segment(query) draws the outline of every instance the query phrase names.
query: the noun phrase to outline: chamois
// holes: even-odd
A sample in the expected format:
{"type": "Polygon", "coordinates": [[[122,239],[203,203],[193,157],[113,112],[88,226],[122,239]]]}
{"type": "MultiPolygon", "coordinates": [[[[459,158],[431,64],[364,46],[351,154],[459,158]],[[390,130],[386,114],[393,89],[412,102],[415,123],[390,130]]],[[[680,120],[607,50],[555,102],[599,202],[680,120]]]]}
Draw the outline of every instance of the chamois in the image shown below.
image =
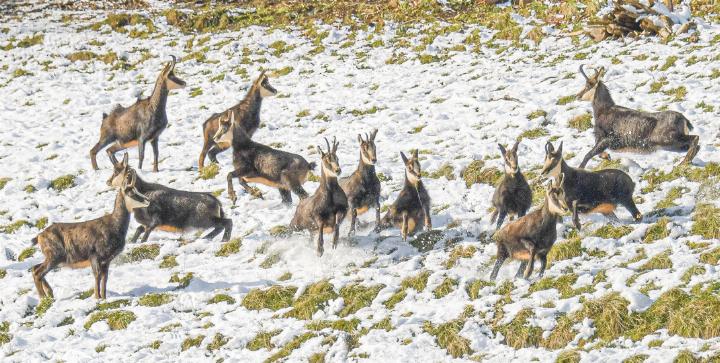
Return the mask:
{"type": "Polygon", "coordinates": [[[357,168],[351,175],[340,180],[340,185],[347,197],[349,206],[351,221],[349,235],[355,234],[357,215],[365,212],[371,207],[375,207],[376,231],[379,227],[380,223],[380,197],[381,185],[375,171],[375,164],[377,160],[376,151],[376,146],[374,141],[378,131],[376,128],[368,137],[367,133],[364,140],[358,133],[358,140],[360,144],[360,160],[357,168]]]}
{"type": "MultiPolygon", "coordinates": [[[[214,228],[203,238],[211,239],[224,231],[222,242],[230,240],[233,222],[230,218],[226,218],[220,201],[209,193],[178,190],[161,185],[146,182],[139,177],[134,177],[136,189],[150,200],[151,204],[146,208],[135,209],[133,213],[137,222],[141,224],[131,239],[131,243],[135,243],[143,232],[142,242],[146,242],[154,229],[170,232],[179,232],[194,229],[203,229],[214,228]]],[[[114,165],[114,171],[107,182],[108,186],[118,187],[127,175],[136,175],[136,171],[129,167],[126,153],[122,162],[118,162],[112,155],[111,159],[114,165]]]]}
{"type": "Polygon", "coordinates": [[[317,256],[322,256],[324,249],[323,234],[333,232],[333,249],[336,248],[339,236],[339,228],[348,211],[348,200],[343,190],[338,183],[338,177],[341,172],[336,152],[338,145],[334,138],[332,147],[326,138],[327,152],[323,152],[320,146],[316,147],[321,156],[321,178],[319,186],[313,195],[300,201],[290,225],[295,230],[310,230],[312,239],[312,232],[317,231],[316,249],[317,256]]]}
{"type": "Polygon", "coordinates": [[[578,231],[581,228],[578,213],[601,213],[613,221],[619,221],[614,212],[617,204],[623,205],[637,222],[643,218],[632,199],[635,185],[630,176],[618,169],[608,169],[591,172],[585,170],[570,167],[562,157],[562,141],[556,152],[553,146],[548,140],[545,148],[546,154],[543,168],[540,174],[557,178],[560,173],[564,174],[564,191],[566,204],[571,207],[573,215],[573,222],[578,231]]]}
{"type": "Polygon", "coordinates": [[[186,83],[174,74],[176,59],[173,55],[172,60],[164,68],[157,79],[151,96],[144,99],[138,99],[136,103],[126,108],[118,104],[109,115],[104,113],[100,133],[100,138],[96,145],[91,149],[90,154],[93,169],[98,170],[96,159],[97,153],[108,145],[114,143],[107,151],[108,155],[113,155],[119,151],[137,145],[139,156],[138,169],[142,169],[144,157],[145,144],[149,141],[153,149],[153,171],[158,172],[159,142],[159,137],[167,126],[168,122],[166,112],[167,98],[170,90],[184,88],[186,83]]]}
{"type": "Polygon", "coordinates": [[[309,196],[302,186],[310,171],[314,169],[315,163],[308,163],[302,156],[272,148],[252,141],[244,128],[237,124],[234,112],[231,111],[230,116],[220,120],[220,127],[215,138],[216,142],[231,138],[233,150],[233,162],[234,170],[227,174],[228,194],[234,205],[238,197],[233,189],[232,178],[238,178],[240,185],[251,195],[262,198],[262,194],[254,191],[247,183],[254,182],[278,188],[282,198],[283,203],[288,204],[292,203],[291,191],[301,199],[309,196]]]}
{"type": "Polygon", "coordinates": [[[234,111],[239,119],[238,121],[245,129],[247,133],[251,138],[260,125],[260,111],[263,98],[270,97],[277,94],[277,90],[270,85],[268,78],[265,74],[263,70],[259,77],[254,81],[243,100],[223,112],[214,114],[203,123],[203,134],[204,142],[198,163],[199,170],[203,168],[206,154],[212,163],[217,163],[216,155],[231,147],[231,142],[224,141],[216,142],[215,137],[218,132],[221,118],[229,114],[234,111]]]}
{"type": "Polygon", "coordinates": [[[516,274],[516,278],[523,276],[528,280],[533,270],[534,260],[539,259],[541,264],[539,274],[542,278],[546,267],[547,256],[557,238],[556,225],[569,210],[567,205],[563,181],[565,175],[561,173],[553,181],[546,191],[544,205],[521,218],[511,222],[494,234],[497,246],[497,259],[489,279],[495,279],[504,261],[508,258],[522,261],[516,274]]]}
{"type": "Polygon", "coordinates": [[[491,217],[491,222],[497,221],[496,229],[499,229],[503,222],[507,214],[514,214],[520,217],[524,216],[532,204],[532,192],[529,185],[526,180],[519,167],[518,162],[517,152],[519,141],[516,141],[514,145],[510,150],[506,150],[503,145],[498,144],[505,163],[505,173],[503,178],[493,194],[492,203],[495,209],[491,217]]]}
{"type": "Polygon", "coordinates": [[[46,274],[51,270],[61,265],[73,268],[91,267],[95,278],[94,290],[96,298],[106,299],[106,288],[110,262],[123,250],[130,219],[130,212],[135,209],[149,206],[149,200],[135,188],[135,179],[133,175],[127,175],[123,181],[117,194],[112,213],[92,220],[72,223],[54,223],[38,234],[32,241],[33,245],[38,244],[45,257],[43,262],[34,266],[32,270],[33,278],[40,298],[53,297],[53,291],[45,278],[46,274]]]}
{"type": "Polygon", "coordinates": [[[579,167],[584,168],[589,160],[596,155],[603,153],[605,149],[618,150],[634,150],[644,152],[649,152],[660,149],[682,152],[688,152],[680,164],[690,164],[699,150],[699,136],[689,134],[693,127],[688,119],[682,114],[676,111],[646,112],[631,109],[616,105],[613,100],[608,89],[601,79],[606,70],[601,67],[591,79],[586,75],[581,64],[579,71],[584,78],[586,83],[584,88],[576,95],[578,100],[592,101],[594,120],[594,134],[596,142],[592,149],[585,155],[579,167]]]}
{"type": "Polygon", "coordinates": [[[387,228],[394,225],[400,228],[402,239],[406,241],[408,235],[413,235],[419,230],[422,220],[426,230],[432,230],[430,211],[431,199],[421,179],[421,169],[418,157],[418,151],[414,150],[409,160],[402,151],[400,154],[405,166],[405,176],[404,187],[381,221],[381,229],[387,228]]]}

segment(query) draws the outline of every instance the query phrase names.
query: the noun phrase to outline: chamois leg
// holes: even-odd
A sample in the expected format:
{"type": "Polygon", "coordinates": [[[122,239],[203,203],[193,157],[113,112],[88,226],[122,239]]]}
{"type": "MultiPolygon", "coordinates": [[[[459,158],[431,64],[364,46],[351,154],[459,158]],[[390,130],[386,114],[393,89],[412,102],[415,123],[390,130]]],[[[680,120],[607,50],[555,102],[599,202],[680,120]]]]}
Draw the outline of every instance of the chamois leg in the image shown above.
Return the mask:
{"type": "Polygon", "coordinates": [[[339,239],[339,229],[342,221],[344,217],[344,213],[337,213],[336,212],[335,217],[333,232],[333,249],[337,248],[337,244],[339,239]]]}
{"type": "Polygon", "coordinates": [[[210,148],[209,144],[206,139],[203,145],[198,161],[198,170],[204,168],[204,162],[210,148]]]}
{"type": "Polygon", "coordinates": [[[603,138],[597,142],[595,146],[586,154],[578,168],[584,169],[588,161],[593,157],[605,151],[610,145],[610,138],[603,138]]]}
{"type": "Polygon", "coordinates": [[[285,189],[278,189],[280,193],[282,201],[282,203],[286,205],[287,206],[289,206],[292,202],[291,192],[289,190],[285,189]]]}
{"type": "Polygon", "coordinates": [[[100,267],[101,269],[101,279],[100,283],[101,287],[101,291],[100,294],[102,299],[106,299],[106,291],[107,281],[109,273],[109,266],[110,262],[108,260],[107,262],[103,262],[100,267]]]}
{"type": "Polygon", "coordinates": [[[524,276],[525,280],[529,278],[533,270],[536,254],[536,250],[535,245],[532,240],[527,239],[523,238],[519,240],[523,245],[525,249],[529,251],[529,257],[527,266],[525,270],[524,276]]]}
{"type": "Polygon", "coordinates": [[[97,153],[115,140],[113,137],[109,137],[101,133],[101,137],[97,144],[90,150],[90,155],[92,166],[94,170],[99,170],[96,159],[97,153]]]}
{"type": "Polygon", "coordinates": [[[230,241],[233,224],[232,219],[228,218],[224,218],[226,219],[223,219],[223,227],[224,231],[223,236],[221,241],[224,242],[230,241]]]}
{"type": "Polygon", "coordinates": [[[432,224],[430,214],[430,206],[426,204],[423,205],[424,219],[424,227],[425,231],[429,231],[432,230],[432,224]]]}
{"type": "Polygon", "coordinates": [[[299,199],[304,199],[308,197],[308,193],[307,193],[299,182],[297,172],[282,171],[281,176],[281,183],[284,185],[289,186],[290,190],[297,195],[299,199]]]}
{"type": "Polygon", "coordinates": [[[148,140],[141,139],[139,140],[138,141],[138,156],[139,160],[138,165],[138,170],[142,170],[143,161],[144,161],[145,145],[147,141],[148,140]]]}
{"type": "Polygon", "coordinates": [[[519,268],[515,276],[515,278],[519,278],[523,276],[524,270],[526,269],[527,265],[527,261],[521,261],[519,268]]]}
{"type": "Polygon", "coordinates": [[[623,202],[622,200],[620,204],[624,206],[631,214],[636,222],[638,222],[642,220],[642,214],[637,208],[633,199],[631,195],[624,198],[623,202]]]}
{"type": "Polygon", "coordinates": [[[132,243],[136,243],[141,234],[145,231],[145,226],[141,225],[140,225],[135,232],[133,236],[130,241],[132,243]]]}
{"type": "Polygon", "coordinates": [[[45,279],[45,275],[58,263],[53,263],[53,261],[47,259],[39,264],[34,266],[32,270],[33,276],[34,281],[40,298],[43,298],[47,296],[54,297],[53,292],[49,285],[45,279]]]}
{"type": "Polygon", "coordinates": [[[408,228],[409,228],[408,223],[408,214],[406,211],[402,213],[401,235],[404,242],[407,240],[408,228]]]}
{"type": "Polygon", "coordinates": [[[496,262],[494,266],[490,276],[490,280],[495,280],[499,272],[500,267],[501,267],[504,262],[509,256],[509,254],[507,250],[504,246],[498,245],[498,249],[497,253],[496,262]]]}
{"type": "Polygon", "coordinates": [[[543,254],[539,256],[540,262],[540,269],[538,275],[540,277],[542,277],[544,274],[546,268],[547,262],[547,254],[543,254]]]}
{"type": "Polygon", "coordinates": [[[117,141],[109,147],[106,151],[106,152],[111,160],[112,161],[115,154],[118,152],[127,149],[118,141],[117,141]]]}
{"type": "Polygon", "coordinates": [[[95,280],[94,291],[94,295],[96,299],[101,299],[101,268],[100,263],[96,257],[90,257],[90,263],[95,280]]]}
{"type": "Polygon", "coordinates": [[[155,224],[153,224],[146,227],[145,230],[143,237],[141,241],[143,243],[147,242],[149,238],[151,232],[155,229],[157,225],[155,224]]]}
{"type": "Polygon", "coordinates": [[[228,188],[227,190],[229,199],[231,200],[234,206],[237,199],[237,196],[234,190],[232,180],[233,178],[238,177],[238,175],[236,171],[232,171],[227,174],[227,178],[228,188]]]}
{"type": "Polygon", "coordinates": [[[572,203],[572,220],[574,225],[579,232],[581,230],[581,226],[579,217],[578,213],[578,209],[577,205],[578,201],[575,199],[572,203]]]}
{"type": "Polygon", "coordinates": [[[501,225],[502,227],[503,222],[507,215],[507,213],[505,210],[501,210],[498,214],[498,217],[496,225],[496,229],[500,229],[501,225]]]}
{"type": "Polygon", "coordinates": [[[349,205],[349,208],[351,215],[350,229],[348,235],[350,237],[355,235],[356,231],[357,210],[353,205],[349,205]]]}
{"type": "Polygon", "coordinates": [[[680,164],[683,165],[688,165],[692,163],[692,161],[699,151],[699,136],[695,135],[683,135],[689,140],[687,149],[687,153],[685,157],[680,164]]]}
{"type": "Polygon", "coordinates": [[[159,149],[159,136],[154,139],[150,141],[153,151],[153,169],[154,173],[159,171],[158,167],[159,149]]]}
{"type": "Polygon", "coordinates": [[[209,148],[208,152],[208,156],[211,162],[214,163],[218,163],[217,156],[220,153],[226,150],[220,147],[216,144],[214,144],[209,148]]]}
{"type": "Polygon", "coordinates": [[[378,197],[375,203],[375,214],[376,224],[374,229],[375,233],[380,232],[381,228],[381,219],[380,202],[378,197]]]}
{"type": "Polygon", "coordinates": [[[491,215],[491,219],[490,220],[491,223],[495,223],[499,214],[498,210],[496,208],[491,215]]]}
{"type": "Polygon", "coordinates": [[[322,257],[324,250],[324,242],[323,238],[324,228],[324,222],[322,218],[318,218],[317,224],[319,228],[317,232],[318,234],[316,242],[316,253],[318,257],[322,257]]]}
{"type": "Polygon", "coordinates": [[[610,222],[615,224],[619,224],[623,223],[621,221],[614,212],[615,211],[610,211],[602,214],[610,221],[610,222]]]}
{"type": "Polygon", "coordinates": [[[212,239],[220,233],[220,232],[225,231],[222,242],[229,240],[230,231],[232,228],[232,223],[231,219],[221,218],[216,218],[214,222],[215,222],[215,226],[214,226],[213,230],[203,237],[203,239],[208,239],[208,240],[212,239]]]}

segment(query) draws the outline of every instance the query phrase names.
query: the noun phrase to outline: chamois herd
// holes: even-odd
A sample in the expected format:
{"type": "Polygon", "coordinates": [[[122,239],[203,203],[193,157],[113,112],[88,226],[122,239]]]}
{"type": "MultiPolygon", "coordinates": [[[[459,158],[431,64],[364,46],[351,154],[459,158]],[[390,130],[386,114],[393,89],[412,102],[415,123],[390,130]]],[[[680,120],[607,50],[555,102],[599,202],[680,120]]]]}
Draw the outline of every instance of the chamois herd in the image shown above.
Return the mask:
{"type": "MultiPolygon", "coordinates": [[[[637,222],[643,219],[633,200],[634,182],[625,172],[613,168],[591,172],[583,169],[588,161],[597,154],[609,159],[605,150],[633,150],[649,152],[659,149],[687,152],[681,163],[690,163],[699,150],[699,136],[689,134],[693,125],[679,112],[642,112],[615,105],[602,78],[606,70],[600,67],[592,77],[587,76],[581,65],[579,71],[586,83],[576,99],[592,101],[595,143],[577,169],[564,161],[562,141],[557,147],[547,142],[541,177],[551,179],[546,188],[544,205],[528,213],[533,201],[531,189],[521,170],[518,158],[519,140],[510,149],[498,144],[505,165],[504,176],[496,189],[491,202],[495,210],[490,219],[496,226],[497,259],[490,277],[494,280],[506,258],[522,261],[516,277],[530,278],[536,260],[540,261],[539,276],[544,274],[547,256],[557,237],[556,224],[561,223],[563,215],[572,214],[572,224],[580,230],[579,214],[600,213],[615,223],[620,222],[613,210],[621,204],[637,222]],[[503,223],[509,214],[512,220],[503,227],[503,223]]],[[[264,196],[248,183],[258,183],[277,188],[285,205],[292,205],[292,193],[300,199],[289,227],[296,231],[309,230],[319,257],[324,251],[324,234],[332,234],[332,248],[337,247],[340,225],[349,218],[349,236],[356,234],[357,216],[372,208],[375,212],[375,232],[394,227],[398,228],[403,240],[423,229],[432,230],[430,211],[431,198],[422,180],[421,164],[416,149],[408,155],[400,153],[405,169],[404,187],[382,218],[380,204],[382,184],[375,172],[377,153],[375,142],[378,130],[358,136],[359,162],[356,170],[343,178],[337,153],[338,141],[325,139],[325,148],[319,145],[320,184],[311,196],[302,186],[317,164],[307,161],[304,157],[255,142],[251,139],[260,126],[260,111],[263,99],[277,94],[264,71],[253,83],[242,101],[222,112],[214,114],[202,124],[203,145],[198,162],[199,169],[205,167],[206,156],[215,164],[219,153],[232,148],[232,170],[227,173],[227,194],[234,205],[238,201],[232,179],[237,179],[244,191],[259,199],[264,196]]],[[[95,278],[95,298],[105,298],[110,262],[123,250],[132,214],[140,225],[130,240],[134,243],[142,236],[142,242],[147,241],[153,229],[174,232],[212,229],[204,238],[211,239],[223,232],[222,241],[230,240],[233,223],[224,213],[221,202],[210,193],[183,191],[143,180],[129,164],[127,152],[119,162],[114,154],[135,145],[139,153],[138,169],[142,168],[145,144],[149,141],[153,149],[153,171],[158,172],[159,138],[168,124],[166,109],[167,98],[171,90],[185,87],[186,83],[174,74],[176,60],[173,56],[160,73],[151,95],[128,107],[118,105],[108,114],[103,114],[99,140],[90,151],[91,166],[98,171],[96,154],[105,147],[114,169],[106,184],[118,190],[112,213],[92,220],[74,223],[54,223],[33,238],[31,243],[39,245],[46,259],[31,270],[40,297],[54,296],[45,275],[58,266],[91,267],[95,278]]]]}

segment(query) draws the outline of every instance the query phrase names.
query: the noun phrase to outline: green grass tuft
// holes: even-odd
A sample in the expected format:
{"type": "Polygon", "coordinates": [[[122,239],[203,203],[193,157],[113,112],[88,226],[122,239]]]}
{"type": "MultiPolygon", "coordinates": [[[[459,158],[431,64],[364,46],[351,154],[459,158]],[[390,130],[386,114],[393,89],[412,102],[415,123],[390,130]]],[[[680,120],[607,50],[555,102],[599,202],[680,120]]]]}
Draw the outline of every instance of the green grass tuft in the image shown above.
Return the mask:
{"type": "Polygon", "coordinates": [[[0,190],[1,190],[6,186],[8,182],[12,180],[12,178],[6,177],[0,177],[0,190]]]}
{"type": "Polygon", "coordinates": [[[550,135],[549,134],[549,132],[544,128],[533,128],[535,129],[531,129],[523,131],[516,139],[516,140],[520,141],[524,139],[535,139],[541,137],[550,135]]]}
{"type": "Polygon", "coordinates": [[[655,241],[663,239],[669,236],[670,231],[668,230],[667,226],[670,220],[666,217],[664,217],[659,219],[656,223],[649,227],[643,239],[643,243],[651,243],[655,241]]]}
{"type": "Polygon", "coordinates": [[[718,265],[720,261],[720,247],[719,247],[703,253],[702,253],[699,258],[700,262],[713,265],[718,265]]]}
{"type": "Polygon", "coordinates": [[[593,128],[592,119],[592,113],[586,113],[584,114],[575,116],[571,119],[570,119],[568,123],[569,127],[573,128],[581,132],[593,128]]]}
{"type": "Polygon", "coordinates": [[[229,305],[232,305],[236,303],[236,300],[232,297],[226,294],[217,294],[208,300],[208,304],[215,304],[223,302],[225,302],[229,305]]]}
{"type": "Polygon", "coordinates": [[[539,109],[528,114],[527,119],[530,120],[537,119],[535,118],[541,117],[545,117],[547,116],[547,112],[545,110],[539,109]]]}
{"type": "Polygon", "coordinates": [[[35,312],[38,317],[42,317],[52,305],[54,301],[54,299],[50,297],[45,297],[40,300],[39,304],[35,307],[35,312]]]}
{"type": "Polygon", "coordinates": [[[484,162],[481,160],[474,160],[462,171],[461,176],[469,189],[473,184],[482,183],[492,185],[496,185],[502,178],[504,174],[501,170],[493,167],[488,168],[484,168],[484,162]]]}
{"type": "Polygon", "coordinates": [[[454,291],[458,284],[457,280],[447,277],[432,291],[436,299],[440,299],[440,298],[444,297],[454,291]]]}
{"type": "Polygon", "coordinates": [[[573,326],[575,323],[568,315],[562,314],[557,319],[555,327],[550,334],[539,343],[542,347],[555,350],[565,348],[569,343],[573,341],[577,333],[577,332],[573,330],[573,326]]]}
{"type": "Polygon", "coordinates": [[[164,256],[160,264],[159,265],[160,268],[165,269],[170,269],[179,265],[176,260],[176,256],[174,255],[167,255],[165,256],[164,256]]]}
{"type": "Polygon", "coordinates": [[[269,309],[274,311],[288,307],[292,305],[293,299],[298,287],[290,286],[282,286],[276,285],[266,289],[251,289],[243,299],[241,305],[248,309],[253,310],[269,309]]]}
{"type": "Polygon", "coordinates": [[[638,271],[647,271],[657,269],[668,269],[673,267],[672,262],[669,257],[672,251],[669,249],[665,251],[654,256],[646,262],[641,266],[639,267],[638,271]]]}
{"type": "Polygon", "coordinates": [[[292,309],[283,315],[284,317],[300,319],[306,320],[311,319],[313,314],[317,311],[325,307],[329,301],[334,299],[338,296],[333,287],[327,280],[323,280],[307,287],[300,297],[292,303],[292,309]]]}
{"type": "Polygon", "coordinates": [[[593,320],[595,327],[597,336],[605,342],[609,342],[624,334],[633,325],[627,307],[629,302],[618,293],[614,292],[595,299],[585,301],[579,315],[584,318],[589,318],[593,320]]]}
{"type": "MultiPolygon", "coordinates": [[[[24,220],[18,220],[14,222],[4,226],[0,226],[0,233],[11,234],[15,233],[17,231],[21,228],[25,226],[33,226],[28,221],[24,220]]],[[[26,248],[23,252],[28,250],[28,248],[26,248]]],[[[33,248],[35,247],[31,247],[29,248],[33,248]]]]}
{"type": "Polygon", "coordinates": [[[231,255],[235,254],[239,252],[242,245],[242,238],[234,238],[229,241],[222,244],[220,248],[215,255],[218,257],[227,257],[231,255]]]}
{"type": "Polygon", "coordinates": [[[436,338],[437,344],[455,358],[461,357],[474,353],[470,347],[470,340],[464,337],[459,334],[463,327],[465,322],[461,319],[456,319],[446,323],[435,326],[428,321],[426,321],[423,327],[423,330],[436,338]]]}
{"type": "Polygon", "coordinates": [[[429,173],[423,172],[424,176],[433,179],[438,179],[444,177],[448,180],[455,180],[456,178],[454,172],[454,168],[450,163],[445,163],[438,169],[429,173]]]}
{"type": "Polygon", "coordinates": [[[446,269],[449,269],[455,266],[457,262],[460,258],[470,258],[477,252],[477,248],[471,245],[466,247],[461,246],[457,246],[450,252],[449,257],[445,264],[446,269]]]}
{"type": "Polygon", "coordinates": [[[260,349],[264,349],[269,350],[273,349],[275,346],[271,342],[272,337],[276,336],[276,335],[280,334],[281,330],[274,330],[276,331],[265,332],[261,332],[257,334],[254,338],[247,343],[246,348],[252,351],[256,351],[260,349]]]}
{"type": "Polygon", "coordinates": [[[194,347],[199,347],[204,339],[206,337],[203,335],[199,335],[195,337],[187,337],[182,343],[181,347],[181,351],[185,351],[194,347]]]}
{"type": "Polygon", "coordinates": [[[539,280],[530,286],[528,293],[530,293],[550,289],[557,289],[560,293],[560,298],[563,299],[569,298],[585,292],[591,292],[592,286],[587,286],[573,290],[572,286],[577,280],[578,276],[573,273],[569,274],[562,275],[555,278],[549,277],[545,277],[539,280]]]}
{"type": "Polygon", "coordinates": [[[351,285],[347,285],[340,289],[340,295],[344,301],[344,307],[338,314],[339,317],[345,317],[356,312],[361,309],[369,306],[376,297],[380,290],[386,286],[381,284],[372,286],[365,286],[358,284],[353,284],[351,285]]]}
{"type": "Polygon", "coordinates": [[[474,300],[478,298],[480,290],[485,287],[494,286],[494,282],[482,280],[481,279],[477,279],[468,284],[466,291],[471,299],[474,300]]]}
{"type": "Polygon", "coordinates": [[[565,105],[574,101],[576,97],[575,95],[567,95],[569,96],[564,96],[559,99],[558,100],[556,103],[558,105],[565,105]]]}
{"type": "Polygon", "coordinates": [[[349,320],[338,320],[330,321],[326,320],[309,322],[306,326],[309,330],[318,331],[325,329],[331,329],[345,332],[350,333],[356,332],[359,324],[360,324],[360,320],[356,318],[349,320]]]}
{"type": "MultiPolygon", "coordinates": [[[[105,311],[115,309],[122,307],[129,306],[131,302],[129,299],[120,299],[112,301],[104,301],[98,302],[94,309],[94,310],[99,311],[105,311]]],[[[90,290],[91,297],[94,292],[93,290],[90,290]]]]}
{"type": "Polygon", "coordinates": [[[277,238],[284,238],[290,236],[292,232],[291,231],[289,227],[285,225],[276,225],[269,230],[269,234],[274,237],[277,238]]]}
{"type": "Polygon", "coordinates": [[[229,339],[229,338],[220,333],[216,333],[213,338],[211,342],[207,345],[207,350],[209,351],[213,351],[218,350],[228,343],[229,339]]]}
{"type": "Polygon", "coordinates": [[[694,234],[700,235],[707,239],[716,239],[720,238],[720,208],[717,208],[709,204],[701,204],[696,209],[692,219],[694,222],[690,231],[694,234]]]}
{"type": "Polygon", "coordinates": [[[302,346],[302,344],[316,336],[314,333],[307,332],[302,334],[295,337],[278,351],[274,354],[265,360],[265,363],[271,363],[282,359],[288,356],[296,349],[302,346]]]}
{"type": "Polygon", "coordinates": [[[138,304],[142,306],[155,307],[167,304],[173,301],[174,297],[173,295],[166,293],[150,293],[143,296],[138,299],[138,304]]]}
{"type": "Polygon", "coordinates": [[[191,282],[194,276],[194,272],[190,272],[182,276],[178,273],[174,273],[171,277],[169,281],[170,282],[174,283],[178,283],[178,288],[183,289],[181,288],[186,288],[191,282]]]}
{"type": "Polygon", "coordinates": [[[574,258],[582,255],[581,238],[579,237],[576,237],[554,244],[552,248],[548,254],[548,262],[551,263],[557,261],[565,260],[574,258]]]}
{"type": "Polygon", "coordinates": [[[53,179],[50,183],[50,188],[51,188],[59,192],[66,190],[75,186],[75,176],[70,174],[53,179]]]}
{"type": "Polygon", "coordinates": [[[146,244],[148,245],[143,245],[133,248],[128,254],[128,261],[133,262],[137,262],[148,259],[153,260],[159,256],[160,250],[160,244],[146,244]]]}
{"type": "Polygon", "coordinates": [[[628,234],[633,231],[633,228],[625,225],[615,226],[608,224],[598,229],[594,232],[594,236],[607,239],[618,239],[628,234]]]}
{"type": "Polygon", "coordinates": [[[18,255],[18,261],[21,262],[31,257],[36,253],[37,249],[34,247],[29,247],[25,249],[18,255]]]}
{"type": "Polygon", "coordinates": [[[212,163],[204,167],[199,170],[199,179],[206,180],[214,179],[219,173],[220,169],[219,165],[216,163],[212,163]]]}
{"type": "Polygon", "coordinates": [[[581,356],[578,350],[567,350],[560,353],[559,353],[555,361],[555,363],[579,363],[581,360],[581,356]]]}
{"type": "Polygon", "coordinates": [[[532,309],[526,308],[518,312],[512,321],[505,325],[497,327],[497,331],[502,333],[505,338],[505,343],[509,346],[518,349],[538,346],[542,338],[542,334],[543,330],[539,327],[528,325],[528,319],[533,316],[532,309]]]}
{"type": "Polygon", "coordinates": [[[106,321],[111,330],[124,330],[131,323],[136,320],[136,316],[132,311],[117,310],[112,311],[100,311],[93,313],[85,323],[83,328],[88,329],[95,323],[99,321],[106,321]]]}

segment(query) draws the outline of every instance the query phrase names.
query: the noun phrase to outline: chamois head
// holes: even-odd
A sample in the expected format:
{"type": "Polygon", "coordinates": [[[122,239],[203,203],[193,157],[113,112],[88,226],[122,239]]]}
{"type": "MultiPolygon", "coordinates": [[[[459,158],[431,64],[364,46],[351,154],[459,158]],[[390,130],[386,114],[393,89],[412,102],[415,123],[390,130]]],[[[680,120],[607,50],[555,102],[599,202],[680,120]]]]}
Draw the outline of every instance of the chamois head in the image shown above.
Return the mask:
{"type": "Polygon", "coordinates": [[[165,88],[169,90],[185,88],[186,82],[179,78],[174,74],[174,70],[176,62],[176,57],[171,55],[172,61],[168,62],[161,73],[160,78],[164,84],[165,88]]]}
{"type": "Polygon", "coordinates": [[[339,143],[337,143],[335,138],[333,138],[332,147],[330,143],[326,137],[325,139],[327,147],[327,152],[324,152],[320,146],[316,146],[317,150],[321,156],[322,172],[325,176],[330,177],[337,177],[341,173],[341,169],[339,163],[336,153],[339,143]]]}
{"type": "Polygon", "coordinates": [[[421,178],[421,167],[418,158],[418,149],[414,149],[409,160],[402,151],[400,153],[401,157],[405,165],[406,171],[406,176],[408,180],[412,184],[416,184],[421,178]]]}
{"type": "Polygon", "coordinates": [[[358,140],[360,143],[361,157],[363,162],[368,165],[373,165],[377,162],[376,150],[376,146],[374,142],[375,137],[378,131],[376,128],[370,135],[365,134],[365,139],[362,138],[362,135],[358,134],[358,140]]]}
{"type": "Polygon", "coordinates": [[[222,144],[224,143],[231,144],[233,135],[232,128],[234,124],[235,120],[235,114],[234,110],[224,114],[220,116],[218,129],[213,137],[214,142],[218,144],[222,144]]]}
{"type": "Polygon", "coordinates": [[[557,178],[553,178],[553,180],[548,187],[546,191],[546,200],[548,204],[548,208],[551,213],[558,215],[564,215],[569,212],[569,208],[565,200],[565,193],[563,184],[564,180],[564,173],[560,173],[557,178]]]}
{"type": "Polygon", "coordinates": [[[262,98],[271,97],[277,94],[277,90],[270,85],[268,77],[263,70],[260,75],[254,82],[253,87],[259,88],[260,95],[262,98]]]}
{"type": "Polygon", "coordinates": [[[547,176],[557,178],[561,171],[561,167],[563,160],[562,151],[563,145],[562,141],[556,151],[551,142],[548,141],[545,147],[546,154],[544,164],[540,175],[547,176]]]}
{"type": "Polygon", "coordinates": [[[149,201],[147,197],[139,192],[135,186],[137,179],[137,175],[135,170],[128,166],[128,154],[126,153],[123,158],[123,162],[118,162],[114,155],[110,157],[114,165],[114,170],[112,175],[107,182],[108,186],[119,188],[124,198],[126,208],[131,211],[136,208],[144,208],[149,206],[149,201]]]}
{"type": "Polygon", "coordinates": [[[577,94],[576,99],[586,101],[592,101],[594,97],[596,89],[606,71],[604,67],[600,67],[592,77],[588,77],[585,73],[581,64],[579,70],[580,73],[584,78],[586,82],[584,88],[577,94]]]}
{"type": "Polygon", "coordinates": [[[518,160],[517,153],[518,146],[520,141],[518,139],[510,150],[506,150],[506,149],[503,145],[499,144],[498,145],[505,163],[505,172],[508,174],[516,174],[519,170],[518,160]]]}
{"type": "Polygon", "coordinates": [[[121,163],[118,161],[114,154],[110,154],[110,158],[113,165],[113,173],[107,181],[107,185],[116,188],[121,188],[126,178],[127,173],[131,169],[128,164],[128,155],[126,152],[121,163]]]}

